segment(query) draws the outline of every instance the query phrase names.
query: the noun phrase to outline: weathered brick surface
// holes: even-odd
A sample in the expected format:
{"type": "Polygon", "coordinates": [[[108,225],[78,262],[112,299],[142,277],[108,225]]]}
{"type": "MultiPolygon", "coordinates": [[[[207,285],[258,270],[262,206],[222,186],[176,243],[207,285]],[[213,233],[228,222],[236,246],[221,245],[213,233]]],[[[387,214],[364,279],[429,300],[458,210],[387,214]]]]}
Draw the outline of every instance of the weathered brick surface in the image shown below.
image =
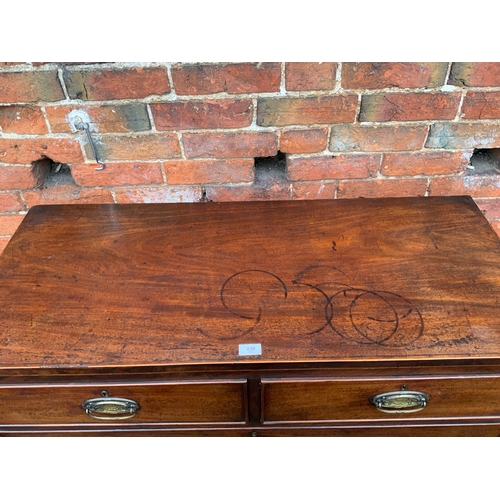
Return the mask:
{"type": "Polygon", "coordinates": [[[357,95],[343,95],[339,96],[328,96],[297,98],[262,98],[258,100],[257,111],[257,124],[264,127],[271,126],[306,125],[353,122],[355,118],[358,99],[357,95]]]}
{"type": "Polygon", "coordinates": [[[0,162],[14,164],[27,164],[45,157],[51,158],[52,160],[63,163],[83,162],[83,156],[79,142],[71,139],[47,138],[22,138],[16,139],[4,138],[0,138],[0,162]]]}
{"type": "Polygon", "coordinates": [[[419,125],[413,126],[407,125],[373,126],[335,125],[332,127],[329,150],[334,151],[359,151],[374,152],[397,151],[408,151],[421,149],[424,143],[428,129],[427,125],[419,125]]]}
{"type": "Polygon", "coordinates": [[[336,179],[359,178],[367,178],[375,175],[379,167],[381,160],[381,155],[344,155],[334,156],[330,155],[326,156],[303,158],[290,158],[287,163],[289,180],[319,180],[336,179]]]}
{"type": "Polygon", "coordinates": [[[394,93],[384,94],[366,95],[362,97],[362,102],[360,116],[360,121],[375,122],[398,121],[439,120],[450,120],[456,117],[462,94],[456,93],[408,93],[406,94],[394,93]]]}
{"type": "Polygon", "coordinates": [[[488,148],[493,148],[500,147],[500,124],[475,122],[470,123],[452,122],[446,123],[438,123],[431,125],[428,138],[425,146],[428,148],[459,149],[488,148]]]}
{"type": "Polygon", "coordinates": [[[115,190],[116,199],[118,203],[168,203],[191,202],[199,202],[202,198],[202,191],[201,187],[190,186],[186,187],[168,187],[163,186],[154,188],[121,188],[115,190]]]}
{"type": "Polygon", "coordinates": [[[92,165],[85,164],[75,165],[71,167],[71,173],[77,185],[84,186],[113,186],[130,185],[153,184],[161,184],[163,180],[160,163],[106,163],[105,169],[96,171],[92,165]]]}
{"type": "Polygon", "coordinates": [[[58,78],[57,71],[32,71],[28,72],[16,72],[0,73],[0,103],[26,103],[42,101],[51,102],[61,100],[65,98],[63,91],[58,78]]]}
{"type": "Polygon", "coordinates": [[[152,95],[161,95],[170,93],[170,88],[166,67],[139,67],[139,68],[75,70],[64,70],[64,79],[70,99],[95,100],[107,100],[122,99],[143,98],[152,95]]]}
{"type": "Polygon", "coordinates": [[[13,235],[16,230],[23,219],[25,215],[15,215],[0,215],[0,235],[4,236],[7,235],[13,235]]]}
{"type": "Polygon", "coordinates": [[[292,199],[302,200],[303,199],[334,199],[337,187],[337,183],[309,182],[294,182],[292,185],[292,199]]]}
{"type": "Polygon", "coordinates": [[[254,160],[248,159],[242,159],[238,160],[201,160],[171,161],[165,162],[164,166],[168,184],[212,184],[246,182],[251,182],[254,178],[254,160]]]}
{"type": "Polygon", "coordinates": [[[183,134],[183,144],[186,157],[191,158],[245,158],[273,156],[277,154],[278,148],[277,137],[275,133],[271,132],[243,132],[225,133],[213,132],[211,133],[187,133],[183,134]]]}
{"type": "MultiPolygon", "coordinates": [[[[103,135],[95,137],[98,154],[104,161],[108,160],[127,161],[166,159],[181,158],[181,153],[180,146],[177,134],[171,133],[169,134],[141,134],[126,136],[109,136],[103,135]]],[[[85,148],[86,154],[89,159],[93,159],[92,151],[88,143],[85,141],[85,148]]]]}
{"type": "Polygon", "coordinates": [[[419,179],[375,179],[364,181],[349,180],[339,182],[337,198],[353,198],[364,197],[368,198],[381,197],[399,197],[424,196],[426,191],[427,183],[426,179],[421,178],[419,179]]]}
{"type": "MultiPolygon", "coordinates": [[[[68,62],[62,63],[20,63],[16,66],[0,66],[0,214],[16,215],[35,203],[149,203],[283,199],[305,199],[366,196],[424,196],[430,178],[430,194],[471,194],[478,200],[490,220],[500,220],[500,175],[488,175],[479,168],[467,169],[474,148],[500,148],[500,63],[453,63],[450,79],[445,81],[450,63],[246,63],[201,63],[149,66],[68,62]],[[76,115],[89,119],[93,138],[106,169],[95,172],[94,156],[84,132],[73,130],[67,120],[76,115]],[[254,158],[274,156],[279,152],[287,154],[287,170],[274,177],[264,169],[254,174],[254,158]],[[42,157],[69,164],[76,184],[43,182],[52,161],[39,162],[42,157]],[[70,98],[66,98],[55,67],[62,67],[70,98]],[[341,90],[335,93],[337,75],[341,75],[341,90]]],[[[0,233],[0,246],[9,236],[0,233]]]]}
{"type": "Polygon", "coordinates": [[[223,99],[217,100],[174,102],[156,104],[152,104],[151,108],[156,127],[159,130],[211,129],[212,128],[234,128],[247,127],[252,123],[253,113],[252,100],[241,100],[223,99]]]}
{"type": "Polygon", "coordinates": [[[281,77],[281,65],[277,63],[239,63],[237,64],[219,64],[173,65],[172,70],[172,76],[175,90],[178,95],[193,95],[214,94],[224,92],[231,94],[248,93],[276,92],[280,90],[281,77]]]}
{"type": "Polygon", "coordinates": [[[0,106],[0,127],[3,133],[16,134],[45,134],[49,132],[42,112],[39,107],[29,106],[0,106]]]}
{"type": "Polygon", "coordinates": [[[286,63],[285,68],[285,86],[287,90],[296,91],[331,90],[334,89],[336,76],[337,64],[330,62],[322,63],[286,63]]]}
{"type": "Polygon", "coordinates": [[[462,105],[461,116],[465,119],[500,119],[500,92],[478,92],[470,91],[467,92],[462,105]]]}
{"type": "Polygon", "coordinates": [[[0,237],[0,254],[1,254],[7,245],[10,240],[10,237],[0,237]]]}
{"type": "Polygon", "coordinates": [[[17,212],[25,209],[25,204],[21,199],[19,193],[10,193],[8,192],[4,193],[0,192],[0,212],[17,212]]]}
{"type": "Polygon", "coordinates": [[[487,62],[461,63],[457,62],[452,64],[449,80],[449,83],[457,86],[474,87],[496,87],[500,86],[500,62],[487,62]]]}
{"type": "Polygon", "coordinates": [[[490,224],[494,231],[500,236],[500,221],[490,221],[490,224]]]}
{"type": "MultiPolygon", "coordinates": [[[[46,107],[46,112],[52,132],[56,133],[73,132],[70,121],[73,117],[73,124],[77,115],[85,122],[90,121],[100,133],[112,132],[134,132],[150,130],[151,126],[146,106],[145,104],[137,103],[132,104],[112,105],[84,105],[80,106],[70,105],[46,107]]],[[[94,134],[94,126],[90,129],[94,134]]]]}
{"type": "Polygon", "coordinates": [[[48,188],[36,189],[32,191],[27,191],[22,194],[27,203],[29,208],[37,205],[58,204],[91,204],[114,203],[111,193],[105,189],[89,189],[83,188],[73,185],[59,185],[48,188]]]}
{"type": "Polygon", "coordinates": [[[463,172],[467,168],[472,153],[468,152],[428,151],[430,152],[406,153],[387,153],[383,155],[381,174],[388,176],[402,176],[431,175],[450,174],[463,172]]]}
{"type": "Polygon", "coordinates": [[[269,185],[264,188],[260,188],[255,186],[237,186],[233,187],[213,186],[207,187],[206,194],[209,201],[218,202],[245,201],[261,201],[286,200],[290,200],[290,186],[286,183],[277,182],[269,185]]]}
{"type": "Polygon", "coordinates": [[[0,189],[10,190],[17,189],[31,189],[40,186],[43,182],[48,169],[47,167],[44,168],[38,165],[33,166],[0,166],[0,189]]]}
{"type": "Polygon", "coordinates": [[[296,154],[313,153],[323,151],[327,146],[327,141],[328,131],[325,127],[320,129],[311,129],[289,130],[282,131],[280,135],[280,151],[284,153],[296,154]]]}
{"type": "Polygon", "coordinates": [[[393,63],[389,62],[383,63],[342,63],[342,87],[346,89],[378,89],[394,87],[401,88],[434,88],[444,85],[448,66],[448,63],[420,63],[416,62],[406,63],[393,63]]]}
{"type": "Polygon", "coordinates": [[[429,194],[435,196],[460,195],[469,195],[475,197],[496,197],[500,196],[500,175],[489,175],[485,176],[471,175],[465,175],[460,177],[437,177],[432,179],[429,188],[429,194]]]}
{"type": "Polygon", "coordinates": [[[483,199],[479,198],[475,198],[475,202],[483,213],[489,219],[500,219],[500,198],[485,198],[483,199]]]}

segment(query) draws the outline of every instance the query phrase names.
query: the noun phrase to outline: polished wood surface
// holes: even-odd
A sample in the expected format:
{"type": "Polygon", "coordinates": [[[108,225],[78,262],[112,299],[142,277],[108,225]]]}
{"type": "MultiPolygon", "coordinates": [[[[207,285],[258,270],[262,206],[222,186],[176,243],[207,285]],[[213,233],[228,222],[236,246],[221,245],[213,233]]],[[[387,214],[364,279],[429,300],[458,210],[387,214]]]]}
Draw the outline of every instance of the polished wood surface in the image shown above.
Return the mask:
{"type": "Polygon", "coordinates": [[[455,418],[464,417],[470,418],[479,417],[483,418],[493,417],[500,418],[500,374],[492,377],[475,377],[471,378],[459,377],[406,378],[402,379],[393,378],[381,379],[352,379],[344,378],[325,380],[262,380],[263,404],[262,419],[264,423],[350,420],[388,420],[395,421],[402,420],[425,421],[431,419],[455,418]],[[370,402],[370,398],[378,394],[400,390],[403,385],[412,390],[429,394],[431,398],[425,410],[413,413],[400,413],[390,414],[379,411],[370,402]]]}
{"type": "Polygon", "coordinates": [[[497,236],[469,197],[428,198],[205,204],[39,206],[32,208],[0,258],[0,325],[0,367],[66,367],[159,365],[261,361],[391,360],[398,359],[500,357],[500,244],[497,236]],[[262,356],[239,356],[238,344],[262,344],[262,356]]]}
{"type": "Polygon", "coordinates": [[[141,384],[123,384],[109,383],[104,385],[86,384],[58,385],[60,384],[0,387],[0,399],[2,406],[0,413],[0,424],[83,424],[96,425],[117,424],[114,420],[108,421],[98,420],[88,416],[81,403],[91,398],[100,398],[104,388],[111,398],[124,398],[139,402],[140,408],[136,416],[121,422],[129,424],[155,423],[159,424],[200,423],[237,423],[244,424],[246,420],[246,380],[232,381],[141,384]]]}
{"type": "Polygon", "coordinates": [[[228,436],[309,435],[350,436],[500,435],[500,241],[470,197],[417,198],[206,204],[100,205],[44,206],[31,209],[0,258],[0,435],[213,435],[228,436]],[[99,421],[86,414],[81,404],[104,393],[138,402],[139,410],[128,420],[99,421]],[[403,389],[429,394],[427,405],[415,413],[382,413],[370,401],[375,395],[403,389]]]}

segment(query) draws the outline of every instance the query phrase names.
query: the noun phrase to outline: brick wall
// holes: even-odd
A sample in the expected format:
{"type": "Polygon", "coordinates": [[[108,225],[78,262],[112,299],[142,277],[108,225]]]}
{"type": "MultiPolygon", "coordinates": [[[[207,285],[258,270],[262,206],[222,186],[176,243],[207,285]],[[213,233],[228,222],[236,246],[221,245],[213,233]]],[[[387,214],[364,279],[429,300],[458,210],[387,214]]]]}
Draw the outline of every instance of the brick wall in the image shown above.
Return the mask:
{"type": "Polygon", "coordinates": [[[131,203],[412,196],[467,194],[473,196],[496,230],[500,232],[500,172],[470,168],[470,159],[475,149],[500,148],[500,63],[262,63],[196,64],[166,63],[137,64],[105,63],[0,63],[0,250],[4,248],[28,209],[37,204],[78,203],[131,203]],[[285,154],[286,168],[283,175],[256,178],[253,159],[285,154]],[[84,132],[75,128],[78,121],[88,122],[100,156],[107,166],[101,171],[96,163],[84,132]]]}

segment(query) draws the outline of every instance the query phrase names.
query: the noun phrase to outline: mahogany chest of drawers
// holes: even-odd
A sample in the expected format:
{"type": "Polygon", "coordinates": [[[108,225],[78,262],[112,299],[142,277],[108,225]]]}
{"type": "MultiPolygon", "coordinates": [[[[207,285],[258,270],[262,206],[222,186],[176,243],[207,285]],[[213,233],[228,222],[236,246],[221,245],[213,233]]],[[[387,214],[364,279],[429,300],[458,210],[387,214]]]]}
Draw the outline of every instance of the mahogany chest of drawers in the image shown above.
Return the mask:
{"type": "Polygon", "coordinates": [[[494,436],[500,435],[500,241],[470,197],[417,198],[235,203],[41,206],[31,209],[0,258],[0,435],[202,435],[265,436],[296,435],[353,436],[494,436]]]}

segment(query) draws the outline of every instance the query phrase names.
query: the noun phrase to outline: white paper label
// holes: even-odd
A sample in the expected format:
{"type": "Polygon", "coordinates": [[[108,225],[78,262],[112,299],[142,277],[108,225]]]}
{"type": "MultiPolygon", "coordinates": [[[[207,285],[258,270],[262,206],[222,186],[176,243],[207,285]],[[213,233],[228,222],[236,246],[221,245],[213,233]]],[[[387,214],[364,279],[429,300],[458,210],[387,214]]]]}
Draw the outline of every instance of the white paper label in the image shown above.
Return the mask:
{"type": "Polygon", "coordinates": [[[239,344],[239,355],[242,356],[257,355],[261,355],[262,353],[262,348],[260,343],[256,344],[239,344]]]}

